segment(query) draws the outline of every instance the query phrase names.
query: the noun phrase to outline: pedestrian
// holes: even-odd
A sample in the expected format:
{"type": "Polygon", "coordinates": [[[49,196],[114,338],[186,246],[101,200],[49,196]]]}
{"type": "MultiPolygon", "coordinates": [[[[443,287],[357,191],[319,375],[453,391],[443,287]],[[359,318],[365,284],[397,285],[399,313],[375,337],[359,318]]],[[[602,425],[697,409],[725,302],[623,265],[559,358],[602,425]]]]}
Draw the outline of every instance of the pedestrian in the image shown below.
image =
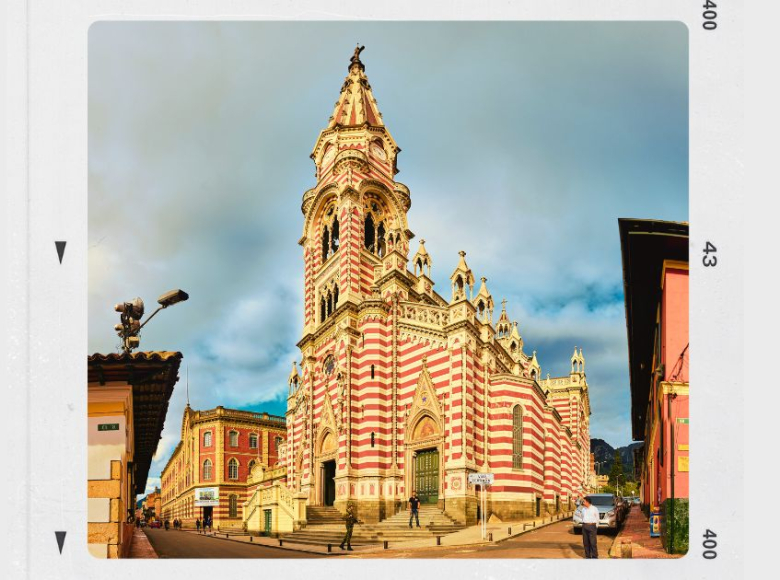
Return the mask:
{"type": "Polygon", "coordinates": [[[354,514],[354,509],[352,505],[348,503],[347,512],[344,518],[346,526],[346,533],[340,545],[340,549],[344,550],[345,543],[347,546],[347,550],[352,551],[351,543],[351,539],[355,523],[361,523],[354,514]]]}
{"type": "Polygon", "coordinates": [[[199,517],[195,522],[197,533],[200,533],[201,523],[199,517]]]}
{"type": "Polygon", "coordinates": [[[419,521],[419,512],[420,500],[418,499],[416,491],[413,491],[411,496],[408,501],[410,514],[409,525],[410,528],[413,528],[412,524],[412,520],[415,519],[416,521],[417,528],[421,528],[419,521]]]}
{"type": "Polygon", "coordinates": [[[169,529],[170,523],[168,519],[166,518],[164,521],[164,525],[165,531],[168,531],[169,529]]]}
{"type": "Polygon", "coordinates": [[[582,517],[582,529],[583,543],[586,559],[598,559],[597,530],[599,519],[599,511],[597,507],[592,504],[590,498],[586,496],[583,498],[582,517]]]}

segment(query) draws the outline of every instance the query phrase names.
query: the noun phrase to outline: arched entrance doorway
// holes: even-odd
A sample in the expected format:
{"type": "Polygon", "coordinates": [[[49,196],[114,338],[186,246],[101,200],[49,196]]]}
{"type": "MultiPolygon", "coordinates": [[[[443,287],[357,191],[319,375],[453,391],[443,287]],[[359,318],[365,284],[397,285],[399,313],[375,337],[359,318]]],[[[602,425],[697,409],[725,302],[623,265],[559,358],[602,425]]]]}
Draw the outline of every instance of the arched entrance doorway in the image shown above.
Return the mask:
{"type": "Polygon", "coordinates": [[[318,456],[319,460],[319,480],[318,493],[320,501],[320,505],[329,506],[333,506],[335,501],[336,493],[335,477],[336,475],[336,459],[338,447],[338,443],[336,437],[332,431],[326,430],[323,435],[320,443],[318,456]]]}
{"type": "Polygon", "coordinates": [[[442,489],[442,438],[439,423],[430,415],[424,414],[412,422],[411,436],[407,445],[407,462],[412,468],[407,476],[407,484],[409,491],[416,491],[421,504],[437,505],[442,489]]]}

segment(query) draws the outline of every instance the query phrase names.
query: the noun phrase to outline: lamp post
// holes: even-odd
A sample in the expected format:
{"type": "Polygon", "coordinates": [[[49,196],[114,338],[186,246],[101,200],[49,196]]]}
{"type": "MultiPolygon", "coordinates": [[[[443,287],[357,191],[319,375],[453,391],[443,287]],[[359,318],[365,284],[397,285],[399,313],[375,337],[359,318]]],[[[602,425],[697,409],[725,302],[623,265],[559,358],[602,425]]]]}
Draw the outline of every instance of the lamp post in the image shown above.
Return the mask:
{"type": "Polygon", "coordinates": [[[161,310],[173,305],[187,300],[189,296],[186,292],[177,288],[162,295],[157,300],[159,307],[141,324],[141,319],[144,313],[144,304],[142,298],[137,298],[115,305],[115,311],[119,312],[121,323],[115,325],[115,329],[122,341],[122,350],[129,355],[133,349],[138,347],[140,342],[139,334],[142,328],[161,310]]]}
{"type": "Polygon", "coordinates": [[[617,474],[616,479],[616,487],[617,495],[620,496],[619,479],[624,474],[617,474]]]}

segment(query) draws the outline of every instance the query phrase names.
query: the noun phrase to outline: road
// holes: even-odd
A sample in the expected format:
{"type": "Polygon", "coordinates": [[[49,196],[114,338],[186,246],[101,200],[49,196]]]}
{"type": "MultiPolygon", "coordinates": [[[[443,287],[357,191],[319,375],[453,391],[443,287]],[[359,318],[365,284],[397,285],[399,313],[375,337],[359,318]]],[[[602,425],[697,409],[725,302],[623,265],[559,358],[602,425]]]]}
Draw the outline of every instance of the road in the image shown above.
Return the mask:
{"type": "Polygon", "coordinates": [[[150,542],[160,558],[315,558],[322,557],[316,554],[293,551],[275,547],[241,543],[212,537],[208,537],[190,532],[143,528],[150,542]]]}
{"type": "MultiPolygon", "coordinates": [[[[564,520],[493,545],[419,548],[411,550],[392,550],[346,556],[350,558],[477,558],[483,559],[504,558],[547,559],[584,558],[582,536],[573,534],[571,520],[564,520]]],[[[608,552],[614,540],[614,532],[602,532],[597,536],[599,557],[608,559],[608,552]]]]}

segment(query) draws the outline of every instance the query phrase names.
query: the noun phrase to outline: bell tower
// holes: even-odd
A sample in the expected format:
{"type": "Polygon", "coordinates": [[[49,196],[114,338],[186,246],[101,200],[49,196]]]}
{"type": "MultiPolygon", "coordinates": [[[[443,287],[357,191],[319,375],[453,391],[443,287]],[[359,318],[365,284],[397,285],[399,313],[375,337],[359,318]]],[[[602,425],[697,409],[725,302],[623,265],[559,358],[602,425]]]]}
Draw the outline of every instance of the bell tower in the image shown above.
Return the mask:
{"type": "Polygon", "coordinates": [[[347,304],[357,304],[370,295],[376,273],[395,268],[405,271],[409,252],[409,242],[413,235],[407,224],[407,215],[411,202],[408,188],[395,180],[399,147],[385,126],[360,56],[365,47],[357,46],[350,60],[346,77],[326,127],[320,132],[311,154],[315,167],[316,186],[304,193],[302,203],[304,219],[303,233],[299,243],[304,249],[305,298],[304,339],[335,319],[338,312],[347,304]]]}

